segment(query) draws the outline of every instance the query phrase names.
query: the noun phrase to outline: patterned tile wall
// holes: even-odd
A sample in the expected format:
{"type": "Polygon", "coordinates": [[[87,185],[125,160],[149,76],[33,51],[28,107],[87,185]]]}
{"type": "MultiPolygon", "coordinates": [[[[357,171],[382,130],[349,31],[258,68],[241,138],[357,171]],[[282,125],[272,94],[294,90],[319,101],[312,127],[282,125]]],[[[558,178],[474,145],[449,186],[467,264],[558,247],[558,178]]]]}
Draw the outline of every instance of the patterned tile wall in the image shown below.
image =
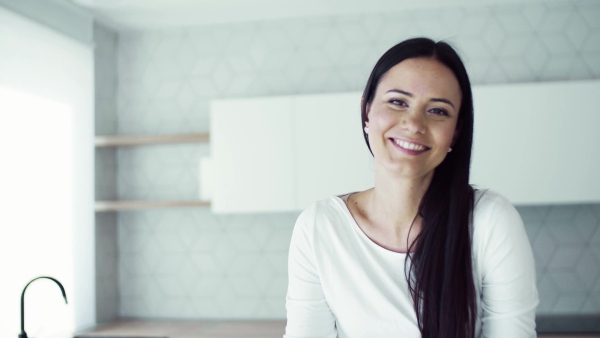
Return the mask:
{"type": "MultiPolygon", "coordinates": [[[[118,281],[117,218],[115,214],[97,213],[95,217],[96,275],[96,322],[101,323],[107,322],[119,316],[118,281]]],[[[118,133],[117,124],[116,96],[117,80],[117,34],[96,24],[94,28],[95,54],[95,135],[111,135],[118,133]]],[[[117,164],[116,150],[106,148],[95,150],[95,192],[96,200],[113,200],[117,198],[117,164]]]]}
{"type": "MultiPolygon", "coordinates": [[[[474,84],[544,81],[600,78],[600,2],[582,0],[466,8],[460,7],[349,16],[316,17],[264,22],[203,26],[176,30],[119,34],[118,43],[118,132],[124,134],[158,134],[208,131],[209,100],[216,98],[350,91],[360,90],[379,55],[396,42],[412,36],[423,35],[452,42],[462,54],[474,84]]],[[[284,318],[287,248],[296,213],[253,215],[218,216],[205,209],[171,209],[118,213],[120,315],[137,317],[284,318]]],[[[538,281],[542,302],[538,310],[540,314],[600,313],[600,205],[520,207],[537,258],[538,281]]],[[[208,144],[130,148],[117,150],[119,198],[193,199],[198,195],[198,159],[209,154],[208,144]]]]}
{"type": "Polygon", "coordinates": [[[565,205],[517,207],[523,219],[528,236],[531,242],[536,262],[538,290],[540,297],[540,303],[537,313],[554,315],[561,314],[600,314],[600,204],[590,205],[583,205],[565,205]]]}
{"type": "Polygon", "coordinates": [[[217,216],[207,209],[185,210],[132,212],[119,214],[120,276],[121,314],[125,316],[180,318],[281,318],[285,312],[283,300],[287,285],[287,251],[293,223],[298,214],[229,215],[217,216]]]}

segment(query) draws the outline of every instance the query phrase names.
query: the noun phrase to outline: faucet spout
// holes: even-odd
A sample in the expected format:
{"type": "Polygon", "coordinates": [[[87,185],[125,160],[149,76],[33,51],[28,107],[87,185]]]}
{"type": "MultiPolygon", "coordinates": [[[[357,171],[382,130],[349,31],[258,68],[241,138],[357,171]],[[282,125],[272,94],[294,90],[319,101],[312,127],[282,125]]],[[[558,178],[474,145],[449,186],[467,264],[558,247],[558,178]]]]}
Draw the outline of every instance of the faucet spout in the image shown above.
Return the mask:
{"type": "Polygon", "coordinates": [[[49,279],[55,282],[59,287],[65,300],[65,303],[68,303],[66,293],[64,288],[60,282],[54,278],[46,276],[41,276],[31,280],[24,288],[22,292],[21,299],[21,332],[18,337],[21,338],[28,338],[28,337],[24,329],[24,304],[25,292],[28,286],[34,281],[40,279],[49,279]]]}

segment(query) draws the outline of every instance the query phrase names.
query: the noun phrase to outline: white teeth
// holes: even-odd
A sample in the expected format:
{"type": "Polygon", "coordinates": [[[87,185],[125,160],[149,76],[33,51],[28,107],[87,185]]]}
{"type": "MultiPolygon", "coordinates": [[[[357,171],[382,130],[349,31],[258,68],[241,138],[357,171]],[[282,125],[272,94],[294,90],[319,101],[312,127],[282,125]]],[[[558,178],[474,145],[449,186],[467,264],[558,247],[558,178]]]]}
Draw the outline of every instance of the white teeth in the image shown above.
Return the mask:
{"type": "Polygon", "coordinates": [[[419,145],[401,140],[397,139],[393,139],[396,144],[405,149],[417,151],[422,151],[426,149],[426,147],[421,145],[419,145]]]}

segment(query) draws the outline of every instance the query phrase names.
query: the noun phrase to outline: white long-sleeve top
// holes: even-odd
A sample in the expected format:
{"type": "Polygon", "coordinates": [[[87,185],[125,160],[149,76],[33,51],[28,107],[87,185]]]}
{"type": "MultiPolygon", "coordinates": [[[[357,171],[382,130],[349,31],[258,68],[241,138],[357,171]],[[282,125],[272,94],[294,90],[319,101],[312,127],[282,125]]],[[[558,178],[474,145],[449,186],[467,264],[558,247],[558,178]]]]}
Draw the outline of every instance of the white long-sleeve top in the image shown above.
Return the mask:
{"type": "MultiPolygon", "coordinates": [[[[406,254],[394,252],[383,248],[368,238],[355,221],[341,197],[332,197],[313,204],[300,215],[295,225],[291,241],[288,264],[289,284],[286,298],[287,324],[284,338],[416,338],[421,336],[404,272],[406,254]]],[[[502,195],[489,191],[476,191],[473,218],[472,247],[474,280],[478,311],[476,337],[505,338],[535,338],[535,310],[539,302],[536,286],[533,254],[521,218],[513,206],[502,195]]]]}

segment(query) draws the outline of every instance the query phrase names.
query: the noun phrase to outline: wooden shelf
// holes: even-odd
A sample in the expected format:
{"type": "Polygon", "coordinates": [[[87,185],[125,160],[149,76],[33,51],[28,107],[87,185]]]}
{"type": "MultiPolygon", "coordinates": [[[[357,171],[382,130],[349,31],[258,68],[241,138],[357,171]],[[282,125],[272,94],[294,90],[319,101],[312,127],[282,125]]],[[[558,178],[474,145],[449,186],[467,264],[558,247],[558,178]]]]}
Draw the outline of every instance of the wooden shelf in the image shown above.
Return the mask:
{"type": "Polygon", "coordinates": [[[210,139],[210,133],[191,133],[187,134],[159,135],[133,136],[95,136],[95,147],[110,147],[133,146],[179,143],[185,143],[208,142],[210,139]]]}
{"type": "MultiPolygon", "coordinates": [[[[95,136],[95,147],[118,147],[139,146],[164,144],[187,143],[208,142],[210,139],[210,133],[190,133],[186,134],[156,135],[150,135],[128,136],[124,135],[114,136],[95,136]]],[[[106,212],[130,210],[156,208],[202,207],[210,207],[210,201],[95,201],[95,212],[106,212]]]]}
{"type": "Polygon", "coordinates": [[[210,207],[210,201],[95,201],[95,212],[105,212],[118,211],[153,208],[168,208],[191,207],[210,207]]]}

